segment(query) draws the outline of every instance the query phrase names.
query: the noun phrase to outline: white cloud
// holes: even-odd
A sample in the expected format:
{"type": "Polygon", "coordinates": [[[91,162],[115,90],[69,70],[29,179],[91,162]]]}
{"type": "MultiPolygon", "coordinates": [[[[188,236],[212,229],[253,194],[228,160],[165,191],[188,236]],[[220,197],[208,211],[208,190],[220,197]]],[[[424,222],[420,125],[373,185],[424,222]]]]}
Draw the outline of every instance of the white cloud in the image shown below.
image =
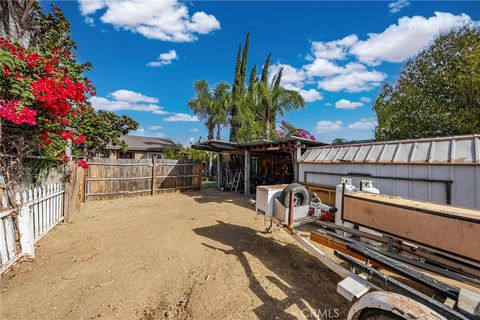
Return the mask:
{"type": "Polygon", "coordinates": [[[173,60],[178,60],[178,58],[177,54],[175,50],[170,50],[170,51],[163,53],[161,53],[157,59],[157,60],[147,63],[147,66],[152,67],[159,67],[171,64],[173,60]]]}
{"type": "Polygon", "coordinates": [[[365,41],[359,41],[350,48],[350,53],[355,55],[361,62],[371,65],[379,65],[382,61],[393,62],[402,62],[416,54],[431,41],[437,35],[441,32],[449,30],[453,27],[462,25],[466,23],[472,22],[471,18],[465,14],[455,15],[450,13],[436,12],[434,16],[427,18],[422,16],[404,17],[400,18],[397,23],[391,25],[381,33],[370,33],[365,41]]]}
{"type": "Polygon", "coordinates": [[[342,121],[337,120],[339,121],[321,121],[317,122],[316,127],[317,132],[321,133],[325,133],[336,132],[340,131],[343,129],[343,125],[342,121]]]}
{"type": "Polygon", "coordinates": [[[144,112],[151,112],[159,115],[170,114],[161,107],[157,103],[158,99],[146,96],[140,93],[128,90],[118,90],[111,93],[109,98],[94,96],[89,99],[93,107],[98,110],[117,111],[124,110],[128,110],[144,112]]]}
{"type": "Polygon", "coordinates": [[[313,89],[303,89],[290,84],[283,85],[283,87],[287,89],[296,91],[300,93],[300,94],[304,99],[307,103],[312,102],[318,101],[323,99],[323,96],[317,90],[313,89]]]}
{"type": "Polygon", "coordinates": [[[308,102],[313,102],[323,100],[323,96],[317,90],[313,89],[303,90],[305,89],[300,89],[298,90],[297,90],[307,103],[308,102]]]}
{"type": "Polygon", "coordinates": [[[269,71],[269,79],[271,80],[278,72],[283,67],[281,85],[285,88],[290,90],[294,90],[300,93],[306,102],[312,102],[322,100],[323,96],[315,89],[303,89],[306,79],[306,75],[304,71],[295,68],[289,65],[283,64],[276,64],[272,65],[269,71]]]}
{"type": "Polygon", "coordinates": [[[396,13],[400,12],[403,8],[410,5],[410,2],[407,0],[398,0],[391,2],[388,6],[391,13],[396,13]]]}
{"type": "Polygon", "coordinates": [[[138,102],[157,103],[159,99],[155,98],[146,96],[140,93],[128,90],[121,89],[113,92],[110,94],[115,100],[129,102],[134,103],[138,102]]]}
{"type": "Polygon", "coordinates": [[[351,93],[356,92],[368,91],[380,85],[382,81],[386,78],[386,74],[374,70],[370,71],[362,64],[352,62],[346,65],[344,70],[341,74],[328,78],[321,79],[318,83],[318,87],[328,91],[338,92],[344,90],[351,93]]]}
{"type": "Polygon", "coordinates": [[[183,113],[177,113],[164,119],[165,121],[170,122],[194,122],[199,121],[198,117],[196,116],[190,115],[183,113]]]}
{"type": "Polygon", "coordinates": [[[193,128],[189,130],[192,132],[196,132],[200,131],[196,128],[193,128]]]}
{"type": "Polygon", "coordinates": [[[310,64],[304,66],[306,74],[311,77],[316,77],[314,76],[322,77],[326,77],[341,73],[344,69],[340,66],[333,62],[324,58],[317,58],[310,64]]]}
{"type": "Polygon", "coordinates": [[[355,108],[363,106],[363,103],[361,102],[353,102],[349,100],[345,99],[341,99],[335,103],[336,108],[339,109],[355,109],[355,108]]]}
{"type": "Polygon", "coordinates": [[[157,125],[153,125],[155,126],[151,126],[150,125],[149,130],[154,131],[158,131],[162,129],[164,127],[157,125]]]}
{"type": "Polygon", "coordinates": [[[278,73],[281,68],[283,68],[282,73],[281,85],[285,87],[288,86],[290,90],[294,87],[298,88],[303,86],[306,79],[306,76],[303,70],[297,69],[287,64],[275,64],[270,67],[269,72],[269,80],[271,81],[276,74],[278,73]]]}
{"type": "Polygon", "coordinates": [[[371,102],[372,101],[371,98],[367,97],[362,97],[361,96],[360,101],[367,103],[371,102]]]}
{"type": "Polygon", "coordinates": [[[145,129],[141,127],[138,127],[135,131],[131,131],[127,134],[130,135],[143,135],[145,133],[145,129]]]}
{"type": "Polygon", "coordinates": [[[357,35],[353,34],[341,39],[327,42],[313,41],[312,44],[312,53],[314,57],[319,58],[330,59],[341,60],[345,59],[347,52],[348,48],[350,47],[358,41],[357,35]]]}
{"type": "Polygon", "coordinates": [[[349,125],[348,128],[352,129],[361,130],[365,130],[374,129],[377,125],[377,120],[374,118],[365,118],[349,125]]]}
{"type": "Polygon", "coordinates": [[[122,0],[116,1],[78,0],[80,5],[80,10],[83,16],[88,17],[100,10],[103,11],[100,19],[103,23],[112,24],[115,28],[128,30],[142,35],[148,38],[174,42],[189,42],[197,40],[197,34],[206,34],[218,29],[220,29],[220,23],[214,16],[201,11],[196,12],[190,17],[188,6],[176,0],[164,0],[160,1],[144,0],[122,0]]]}
{"type": "Polygon", "coordinates": [[[332,106],[332,103],[328,102],[324,104],[326,105],[324,106],[332,106]]]}

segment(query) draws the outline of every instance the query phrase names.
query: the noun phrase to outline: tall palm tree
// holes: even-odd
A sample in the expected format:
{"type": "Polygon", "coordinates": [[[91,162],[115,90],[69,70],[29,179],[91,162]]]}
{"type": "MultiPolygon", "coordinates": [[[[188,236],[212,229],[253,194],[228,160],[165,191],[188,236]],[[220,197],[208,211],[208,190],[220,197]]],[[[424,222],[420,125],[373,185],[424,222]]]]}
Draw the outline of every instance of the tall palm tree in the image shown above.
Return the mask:
{"type": "Polygon", "coordinates": [[[225,83],[219,83],[212,92],[209,87],[208,83],[204,80],[198,80],[194,82],[195,98],[189,101],[188,105],[199,118],[199,119],[203,120],[208,132],[207,137],[210,141],[214,139],[215,128],[217,131],[217,139],[220,139],[220,130],[226,125],[227,121],[228,106],[230,105],[230,98],[229,85],[225,83]]]}
{"type": "Polygon", "coordinates": [[[274,76],[270,85],[269,86],[267,80],[257,82],[255,90],[258,97],[258,105],[256,108],[265,125],[264,127],[265,137],[268,139],[273,137],[275,128],[276,118],[279,114],[283,116],[285,112],[305,107],[305,102],[300,93],[294,90],[285,89],[280,85],[282,76],[283,69],[280,69],[278,73],[274,76]]]}

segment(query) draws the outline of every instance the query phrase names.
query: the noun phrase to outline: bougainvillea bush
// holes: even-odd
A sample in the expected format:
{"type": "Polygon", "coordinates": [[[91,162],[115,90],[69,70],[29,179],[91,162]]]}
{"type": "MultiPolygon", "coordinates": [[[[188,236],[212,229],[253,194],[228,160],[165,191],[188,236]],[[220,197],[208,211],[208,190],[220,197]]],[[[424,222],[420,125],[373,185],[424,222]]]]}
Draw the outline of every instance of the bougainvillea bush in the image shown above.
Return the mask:
{"type": "MultiPolygon", "coordinates": [[[[66,162],[69,158],[66,153],[66,145],[71,145],[73,157],[78,159],[77,152],[88,139],[83,133],[70,126],[73,119],[85,113],[95,112],[88,103],[88,95],[95,95],[95,90],[89,81],[82,75],[83,69],[82,65],[77,64],[70,51],[59,49],[41,52],[35,49],[26,49],[9,41],[4,38],[0,38],[0,91],[1,151],[3,156],[13,158],[42,158],[58,163],[66,162]]],[[[85,167],[89,165],[85,161],[78,161],[79,165],[85,167]]]]}
{"type": "Polygon", "coordinates": [[[282,120],[281,123],[280,128],[276,133],[278,138],[291,137],[291,136],[296,137],[298,137],[311,140],[315,140],[315,136],[308,131],[300,128],[297,128],[284,120],[282,120]]]}

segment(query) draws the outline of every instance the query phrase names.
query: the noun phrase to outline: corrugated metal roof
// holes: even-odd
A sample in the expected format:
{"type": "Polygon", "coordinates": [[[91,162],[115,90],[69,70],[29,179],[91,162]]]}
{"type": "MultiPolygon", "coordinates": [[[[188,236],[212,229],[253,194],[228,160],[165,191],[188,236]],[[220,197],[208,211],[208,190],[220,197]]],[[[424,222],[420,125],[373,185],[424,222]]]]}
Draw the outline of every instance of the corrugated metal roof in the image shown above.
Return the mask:
{"type": "Polygon", "coordinates": [[[201,150],[217,152],[221,152],[235,150],[240,150],[246,148],[259,146],[272,145],[279,145],[290,142],[300,143],[308,147],[312,146],[316,146],[327,145],[325,143],[318,141],[296,137],[289,137],[281,138],[274,140],[264,140],[266,139],[252,141],[248,142],[239,143],[216,140],[208,140],[192,145],[192,148],[201,150]]]}
{"type": "Polygon", "coordinates": [[[433,164],[480,164],[480,134],[445,137],[416,139],[354,144],[342,145],[333,145],[311,148],[310,147],[298,162],[303,163],[364,163],[433,164]]]}

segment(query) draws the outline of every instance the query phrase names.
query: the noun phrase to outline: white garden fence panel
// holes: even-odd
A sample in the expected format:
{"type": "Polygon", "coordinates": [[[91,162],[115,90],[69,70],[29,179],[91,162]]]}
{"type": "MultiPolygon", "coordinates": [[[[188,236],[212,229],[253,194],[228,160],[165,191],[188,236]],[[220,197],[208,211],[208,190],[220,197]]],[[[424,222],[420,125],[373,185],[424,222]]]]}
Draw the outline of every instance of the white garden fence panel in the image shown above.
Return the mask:
{"type": "Polygon", "coordinates": [[[20,205],[18,209],[5,211],[0,213],[0,274],[7,270],[19,258],[24,255],[34,256],[34,249],[33,245],[39,240],[60,222],[64,219],[64,187],[60,184],[49,184],[37,187],[31,187],[24,191],[16,194],[16,200],[20,205]]]}
{"type": "Polygon", "coordinates": [[[22,254],[20,249],[16,242],[16,229],[15,222],[12,215],[14,211],[13,210],[9,210],[4,212],[0,213],[0,259],[1,265],[0,270],[0,274],[9,268],[13,263],[20,258],[22,254]]]}

